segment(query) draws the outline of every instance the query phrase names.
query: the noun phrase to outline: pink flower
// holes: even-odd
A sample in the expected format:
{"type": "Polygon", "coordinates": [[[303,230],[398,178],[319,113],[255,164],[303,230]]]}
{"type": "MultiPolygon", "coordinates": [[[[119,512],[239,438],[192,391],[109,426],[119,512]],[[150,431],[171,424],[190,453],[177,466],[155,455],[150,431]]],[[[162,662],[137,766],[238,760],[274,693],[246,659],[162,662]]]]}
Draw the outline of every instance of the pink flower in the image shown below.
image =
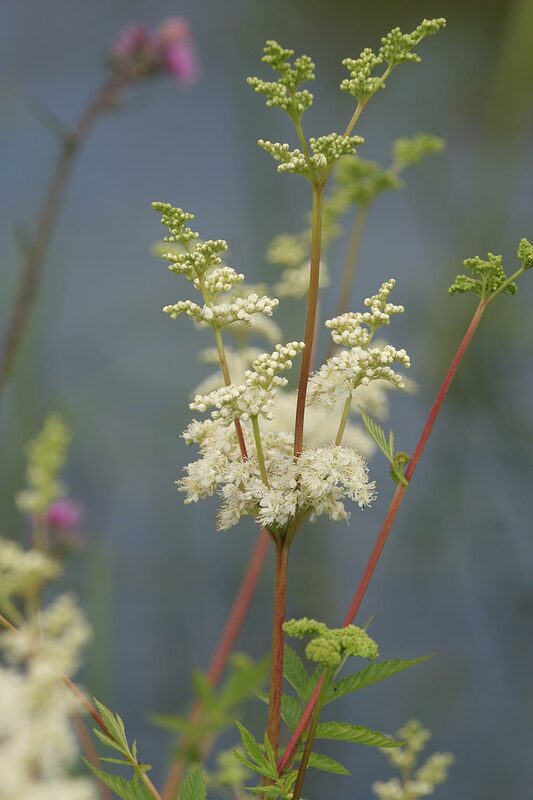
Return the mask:
{"type": "Polygon", "coordinates": [[[63,499],[55,502],[50,506],[46,514],[45,520],[50,527],[62,530],[70,530],[77,529],[81,523],[83,515],[82,507],[74,501],[69,499],[63,499]]]}
{"type": "Polygon", "coordinates": [[[183,83],[189,84],[194,81],[198,74],[198,64],[195,50],[192,44],[189,22],[180,17],[171,17],[164,21],[154,33],[154,46],[159,53],[166,71],[183,83]]]}

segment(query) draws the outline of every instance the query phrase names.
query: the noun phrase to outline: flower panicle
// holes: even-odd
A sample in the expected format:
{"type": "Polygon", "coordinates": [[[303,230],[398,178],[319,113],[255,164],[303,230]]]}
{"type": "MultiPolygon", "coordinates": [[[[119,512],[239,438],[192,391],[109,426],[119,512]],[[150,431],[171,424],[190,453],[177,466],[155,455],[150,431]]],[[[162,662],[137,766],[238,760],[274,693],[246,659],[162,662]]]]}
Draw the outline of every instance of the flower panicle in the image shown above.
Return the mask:
{"type": "Polygon", "coordinates": [[[195,218],[193,214],[164,202],[154,202],[151,207],[161,215],[161,221],[168,232],[163,241],[179,248],[179,252],[170,251],[162,253],[162,258],[167,261],[171,272],[185,277],[202,296],[202,306],[191,300],[181,300],[173,304],[166,305],[162,310],[174,320],[183,313],[202,324],[206,324],[218,329],[236,323],[252,324],[253,315],[260,314],[271,316],[279,301],[266,295],[261,296],[252,291],[243,296],[237,291],[233,296],[228,294],[244,281],[245,276],[223,262],[223,255],[228,249],[228,244],[224,239],[200,240],[198,232],[192,230],[187,224],[195,218]]]}

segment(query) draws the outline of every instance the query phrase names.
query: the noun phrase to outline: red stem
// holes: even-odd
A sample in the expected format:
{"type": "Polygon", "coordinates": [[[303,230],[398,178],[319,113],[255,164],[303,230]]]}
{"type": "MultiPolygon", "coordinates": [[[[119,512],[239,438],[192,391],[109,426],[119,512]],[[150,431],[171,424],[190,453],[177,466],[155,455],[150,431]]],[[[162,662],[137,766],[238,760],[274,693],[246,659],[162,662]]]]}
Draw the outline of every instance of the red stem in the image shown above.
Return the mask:
{"type": "Polygon", "coordinates": [[[313,186],[312,238],[309,288],[307,312],[304,339],[305,346],[302,356],[297,398],[297,403],[295,423],[294,454],[297,459],[301,453],[303,448],[304,421],[308,383],[314,346],[319,289],[321,246],[322,214],[323,192],[324,186],[313,186]]]}
{"type": "MultiPolygon", "coordinates": [[[[447,372],[430,412],[405,474],[406,480],[410,481],[417,467],[452,381],[471,341],[477,329],[487,304],[486,301],[482,301],[476,310],[447,372]]],[[[398,485],[392,499],[384,522],[362,576],[349,609],[342,625],[347,626],[353,622],[362,602],[406,492],[406,486],[398,485]]],[[[278,770],[280,775],[291,762],[301,737],[308,725],[320,693],[323,676],[315,688],[312,696],[278,764],[278,770]]]]}
{"type": "Polygon", "coordinates": [[[281,541],[276,541],[276,554],[272,640],[272,666],[269,697],[267,729],[267,735],[277,758],[280,729],[283,677],[284,649],[284,638],[283,625],[285,621],[287,580],[289,545],[281,541]]]}

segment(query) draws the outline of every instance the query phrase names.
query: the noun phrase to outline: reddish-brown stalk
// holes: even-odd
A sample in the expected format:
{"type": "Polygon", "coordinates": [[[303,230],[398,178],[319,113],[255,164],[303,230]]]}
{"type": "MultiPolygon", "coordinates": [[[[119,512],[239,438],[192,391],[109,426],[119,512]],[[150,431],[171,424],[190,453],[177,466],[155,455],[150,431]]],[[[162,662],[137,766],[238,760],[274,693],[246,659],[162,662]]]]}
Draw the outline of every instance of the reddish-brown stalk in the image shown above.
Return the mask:
{"type": "Polygon", "coordinates": [[[72,131],[64,135],[59,155],[44,200],[37,224],[35,235],[27,252],[22,266],[18,289],[8,322],[0,354],[0,393],[6,386],[25,331],[28,325],[31,311],[41,281],[44,263],[52,235],[55,228],[76,156],[99,116],[109,110],[116,102],[121,90],[131,77],[129,73],[123,72],[108,79],[103,85],[95,97],[84,110],[72,131]]]}
{"type": "Polygon", "coordinates": [[[302,357],[297,398],[297,403],[295,423],[294,448],[294,454],[297,459],[303,450],[304,419],[308,385],[315,333],[319,288],[322,224],[322,207],[324,184],[313,186],[312,232],[310,273],[308,301],[304,339],[305,346],[302,357]]]}
{"type": "Polygon", "coordinates": [[[285,620],[286,599],[289,544],[285,541],[276,541],[276,554],[272,635],[272,671],[270,684],[267,727],[267,734],[277,759],[279,744],[281,712],[284,652],[284,639],[283,624],[285,620]]]}
{"type": "MultiPolygon", "coordinates": [[[[434,402],[405,474],[406,480],[410,481],[420,460],[452,381],[481,320],[487,304],[487,300],[481,300],[463,338],[455,354],[434,402]]],[[[399,484],[393,496],[386,517],[343,623],[345,627],[353,623],[381,555],[406,492],[406,487],[399,484]]],[[[292,761],[300,739],[309,724],[315,706],[319,698],[324,678],[321,677],[314,689],[312,696],[278,764],[279,775],[283,772],[292,761]]]]}

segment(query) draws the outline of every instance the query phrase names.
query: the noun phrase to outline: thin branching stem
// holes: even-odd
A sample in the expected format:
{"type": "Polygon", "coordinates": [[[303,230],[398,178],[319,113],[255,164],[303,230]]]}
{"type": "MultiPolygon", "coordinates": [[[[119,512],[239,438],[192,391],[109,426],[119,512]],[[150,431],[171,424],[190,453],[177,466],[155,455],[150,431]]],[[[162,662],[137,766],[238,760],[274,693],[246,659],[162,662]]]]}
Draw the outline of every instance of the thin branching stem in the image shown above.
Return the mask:
{"type": "Polygon", "coordinates": [[[108,79],[84,110],[72,131],[61,138],[60,150],[38,219],[35,234],[23,260],[18,287],[0,351],[0,394],[5,387],[10,376],[26,330],[28,326],[33,306],[41,283],[44,263],[63,203],[64,197],[78,153],[99,117],[115,105],[122,89],[131,77],[128,72],[123,72],[108,79]]]}
{"type": "MultiPolygon", "coordinates": [[[[422,455],[451,384],[483,316],[488,300],[482,300],[477,307],[465,334],[454,356],[431,409],[410,462],[406,470],[405,475],[408,485],[411,480],[422,455]]],[[[352,624],[359,609],[380,558],[398,512],[407,490],[407,486],[399,484],[392,499],[382,527],[344,620],[343,626],[352,624]]],[[[279,773],[282,774],[292,761],[300,739],[309,724],[322,687],[323,677],[321,677],[316,685],[311,698],[278,764],[279,773]]]]}

